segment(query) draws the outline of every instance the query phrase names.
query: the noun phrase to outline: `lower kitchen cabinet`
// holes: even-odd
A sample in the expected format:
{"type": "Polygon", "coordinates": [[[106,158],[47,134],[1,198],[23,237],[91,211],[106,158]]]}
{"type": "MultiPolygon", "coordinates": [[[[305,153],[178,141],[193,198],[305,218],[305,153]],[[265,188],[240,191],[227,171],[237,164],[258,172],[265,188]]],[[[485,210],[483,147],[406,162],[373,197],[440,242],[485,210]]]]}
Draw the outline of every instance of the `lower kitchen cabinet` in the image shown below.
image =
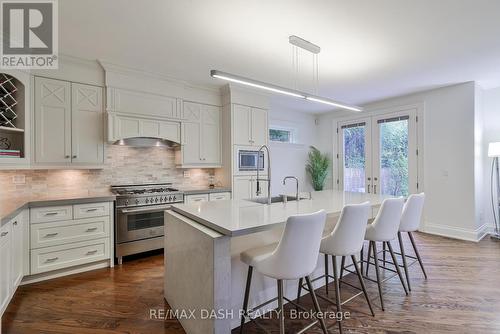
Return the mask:
{"type": "Polygon", "coordinates": [[[25,273],[25,266],[29,263],[28,254],[28,245],[26,236],[27,232],[27,226],[26,211],[23,211],[10,221],[0,228],[0,317],[3,313],[20,283],[25,273]]]}
{"type": "MultiPolygon", "coordinates": [[[[233,180],[233,199],[249,199],[259,197],[267,197],[267,193],[268,189],[267,187],[268,183],[267,181],[260,181],[261,195],[257,196],[256,194],[257,188],[256,176],[235,176],[233,180]]],[[[260,175],[259,178],[267,178],[267,175],[260,175]]]]}
{"type": "Polygon", "coordinates": [[[3,226],[0,230],[0,317],[4,311],[10,300],[11,296],[12,288],[11,284],[12,268],[11,264],[12,262],[12,254],[13,254],[11,246],[12,244],[12,224],[9,222],[3,226]]]}
{"type": "Polygon", "coordinates": [[[111,249],[113,245],[111,241],[112,221],[112,202],[95,203],[35,208],[30,208],[30,264],[30,274],[33,275],[105,260],[113,261],[111,249]]]}
{"type": "Polygon", "coordinates": [[[190,204],[202,202],[213,201],[223,200],[227,200],[231,199],[231,193],[229,192],[215,192],[213,193],[205,193],[199,194],[185,195],[184,197],[184,201],[186,204],[190,204]]]}

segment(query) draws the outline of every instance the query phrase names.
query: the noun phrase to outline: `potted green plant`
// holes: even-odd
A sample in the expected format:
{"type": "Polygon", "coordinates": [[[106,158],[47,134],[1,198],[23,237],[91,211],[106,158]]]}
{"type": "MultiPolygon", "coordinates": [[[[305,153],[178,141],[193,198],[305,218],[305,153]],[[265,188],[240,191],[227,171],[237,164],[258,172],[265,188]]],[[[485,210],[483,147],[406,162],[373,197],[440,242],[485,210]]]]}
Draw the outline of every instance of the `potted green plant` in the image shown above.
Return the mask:
{"type": "Polygon", "coordinates": [[[328,173],[328,169],[330,165],[330,160],[327,154],[322,154],[318,149],[313,146],[310,146],[310,151],[308,155],[308,160],[306,166],[306,172],[310,175],[313,187],[315,191],[323,190],[324,184],[326,178],[328,173]]]}

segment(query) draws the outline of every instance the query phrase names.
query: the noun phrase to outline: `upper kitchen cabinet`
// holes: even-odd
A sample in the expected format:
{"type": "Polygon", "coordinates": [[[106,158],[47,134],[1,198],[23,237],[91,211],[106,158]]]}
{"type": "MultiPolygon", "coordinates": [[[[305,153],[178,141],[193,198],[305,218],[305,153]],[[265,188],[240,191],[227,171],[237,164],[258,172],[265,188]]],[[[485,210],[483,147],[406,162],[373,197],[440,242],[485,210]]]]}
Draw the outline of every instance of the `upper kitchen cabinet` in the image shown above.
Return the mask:
{"type": "Polygon", "coordinates": [[[102,166],[104,162],[104,137],[103,88],[95,86],[73,83],[66,81],[36,77],[35,82],[34,120],[35,126],[35,153],[34,162],[36,166],[59,167],[74,167],[83,166],[89,168],[102,166]]]}
{"type": "Polygon", "coordinates": [[[0,75],[0,169],[16,169],[29,167],[30,143],[30,108],[31,102],[30,98],[31,84],[31,79],[29,74],[23,71],[15,70],[4,70],[0,75]]]}
{"type": "Polygon", "coordinates": [[[184,167],[217,168],[221,166],[221,111],[220,107],[192,102],[184,102],[183,107],[182,135],[181,146],[176,155],[178,167],[184,167]]]}
{"type": "Polygon", "coordinates": [[[233,144],[240,145],[261,146],[267,144],[268,121],[267,114],[267,110],[253,107],[236,104],[233,104],[233,116],[232,118],[233,122],[232,126],[233,136],[233,144]]]}

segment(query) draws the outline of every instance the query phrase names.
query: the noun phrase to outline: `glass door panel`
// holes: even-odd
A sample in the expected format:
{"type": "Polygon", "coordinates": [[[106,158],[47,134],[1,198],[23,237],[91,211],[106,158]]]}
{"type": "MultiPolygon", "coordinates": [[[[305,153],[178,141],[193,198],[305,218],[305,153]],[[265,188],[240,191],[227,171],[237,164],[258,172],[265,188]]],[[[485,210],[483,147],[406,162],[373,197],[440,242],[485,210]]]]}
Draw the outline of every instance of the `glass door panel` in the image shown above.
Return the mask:
{"type": "Polygon", "coordinates": [[[341,174],[341,186],[344,191],[359,192],[369,192],[370,156],[370,134],[370,129],[366,120],[358,120],[357,122],[345,123],[340,126],[340,142],[341,152],[339,157],[341,164],[340,168],[341,174]]]}
{"type": "Polygon", "coordinates": [[[412,111],[405,112],[382,116],[373,118],[372,125],[374,129],[373,134],[373,192],[393,196],[407,196],[411,193],[416,192],[416,140],[414,119],[412,111]]]}

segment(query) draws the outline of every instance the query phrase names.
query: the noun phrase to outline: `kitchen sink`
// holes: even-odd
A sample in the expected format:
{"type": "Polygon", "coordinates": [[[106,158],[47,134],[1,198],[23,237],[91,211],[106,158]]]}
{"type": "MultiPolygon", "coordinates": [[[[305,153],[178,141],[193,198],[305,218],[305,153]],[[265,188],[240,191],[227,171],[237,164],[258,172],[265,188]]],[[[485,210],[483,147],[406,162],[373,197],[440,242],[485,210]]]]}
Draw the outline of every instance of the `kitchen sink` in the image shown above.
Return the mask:
{"type": "MultiPolygon", "coordinates": [[[[267,204],[268,202],[268,198],[266,197],[262,197],[258,198],[248,199],[250,201],[257,203],[263,204],[267,204]]],[[[284,202],[284,198],[285,196],[273,196],[275,197],[271,197],[271,203],[277,203],[284,202]]],[[[293,196],[286,196],[287,202],[288,201],[295,201],[297,197],[293,196]]],[[[301,197],[300,199],[306,199],[301,197]]]]}

